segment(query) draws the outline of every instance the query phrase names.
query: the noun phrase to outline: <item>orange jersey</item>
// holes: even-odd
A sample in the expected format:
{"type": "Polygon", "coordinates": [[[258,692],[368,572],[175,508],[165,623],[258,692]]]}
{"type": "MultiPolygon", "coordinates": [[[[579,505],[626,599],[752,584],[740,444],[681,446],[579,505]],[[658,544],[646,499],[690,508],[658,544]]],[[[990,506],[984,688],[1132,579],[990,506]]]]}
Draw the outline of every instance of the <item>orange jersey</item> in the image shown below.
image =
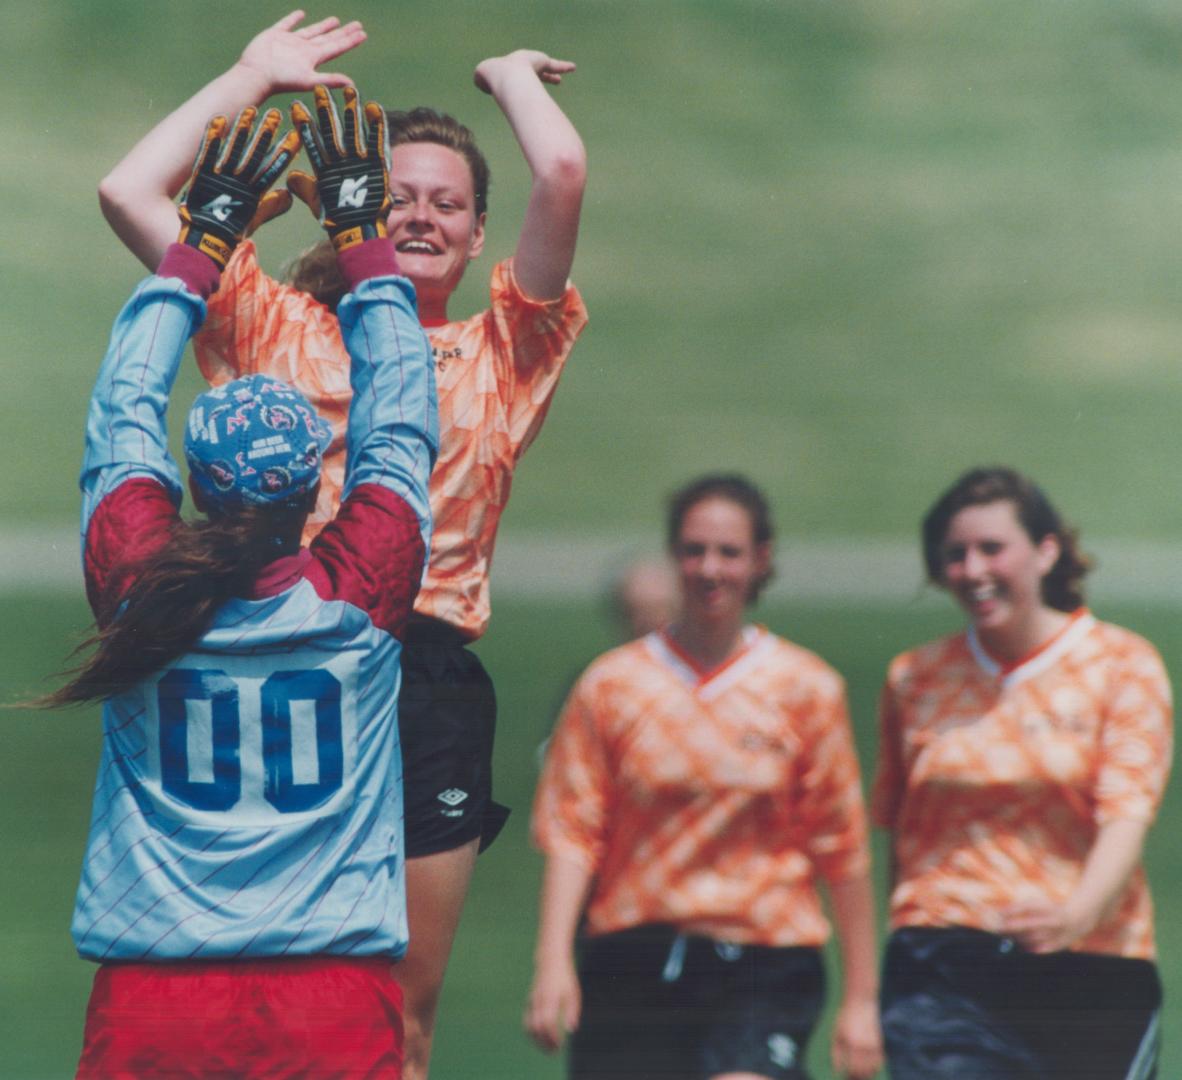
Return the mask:
{"type": "MultiPolygon", "coordinates": [[[[573,285],[557,300],[537,303],[522,294],[514,281],[510,260],[493,268],[490,309],[468,319],[426,329],[435,354],[441,435],[440,453],[429,484],[434,527],[427,571],[415,608],[418,613],[448,622],[473,640],[486,630],[490,612],[488,580],[499,519],[508,499],[514,468],[540,429],[564,364],[587,319],[584,304],[573,285]]],[[[326,454],[319,500],[304,536],[307,543],[332,517],[339,502],[345,462],[344,425],[350,398],[349,363],[335,315],[308,294],[269,278],[259,266],[252,241],[239,244],[208,307],[208,318],[193,343],[201,373],[214,385],[255,371],[276,376],[296,385],[334,428],[334,440],[326,454]]]]}
{"type": "Polygon", "coordinates": [[[605,654],[590,666],[573,688],[552,739],[534,805],[532,832],[540,850],[585,864],[595,874],[585,921],[592,935],[661,922],[720,940],[780,946],[822,944],[830,933],[815,886],[816,876],[837,882],[869,871],[864,807],[841,677],[813,654],[754,626],[746,631],[742,652],[714,673],[698,672],[664,634],[655,633],[605,654]]]}
{"type": "MultiPolygon", "coordinates": [[[[1000,933],[1000,911],[1014,903],[1048,901],[1062,905],[1075,887],[1099,826],[1114,819],[1153,820],[1170,770],[1172,733],[1170,686],[1156,649],[1134,633],[1096,620],[1082,609],[1048,645],[1016,666],[1004,669],[985,653],[972,631],[932,642],[893,660],[881,700],[882,740],[873,797],[874,822],[893,831],[897,876],[890,907],[894,927],[961,925],[1000,933]]],[[[1113,914],[1073,949],[1149,959],[1154,955],[1152,906],[1143,871],[1138,867],[1113,914]]]]}

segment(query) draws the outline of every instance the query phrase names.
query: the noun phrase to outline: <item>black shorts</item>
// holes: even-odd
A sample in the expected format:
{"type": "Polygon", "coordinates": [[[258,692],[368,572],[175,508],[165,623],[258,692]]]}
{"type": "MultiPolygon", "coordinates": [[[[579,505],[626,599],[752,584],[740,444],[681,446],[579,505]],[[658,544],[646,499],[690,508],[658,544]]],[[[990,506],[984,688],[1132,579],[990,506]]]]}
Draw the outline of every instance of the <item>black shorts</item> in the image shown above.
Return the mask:
{"type": "Polygon", "coordinates": [[[583,940],[579,948],[579,973],[583,999],[581,1024],[570,1040],[568,1075],[576,1080],[691,1080],[734,1071],[748,1071],[779,1080],[808,1080],[804,1065],[805,1048],[823,1007],[824,973],[819,949],[742,946],[677,933],[671,926],[644,926],[583,940]]]}
{"type": "Polygon", "coordinates": [[[969,928],[912,928],[898,930],[890,936],[885,954],[882,999],[882,1023],[891,1080],[931,1080],[945,1077],[966,1080],[1146,1080],[1156,1077],[1159,1048],[1158,1023],[1162,994],[1156,967],[1149,961],[1094,954],[1063,952],[1035,955],[1008,939],[969,928]]]}
{"type": "Polygon", "coordinates": [[[492,800],[492,755],[497,707],[492,682],[477,656],[465,647],[464,639],[454,628],[435,620],[414,617],[407,626],[402,649],[402,684],[398,712],[403,771],[406,856],[414,858],[455,849],[479,837],[482,851],[490,845],[502,828],[510,811],[492,800]]]}

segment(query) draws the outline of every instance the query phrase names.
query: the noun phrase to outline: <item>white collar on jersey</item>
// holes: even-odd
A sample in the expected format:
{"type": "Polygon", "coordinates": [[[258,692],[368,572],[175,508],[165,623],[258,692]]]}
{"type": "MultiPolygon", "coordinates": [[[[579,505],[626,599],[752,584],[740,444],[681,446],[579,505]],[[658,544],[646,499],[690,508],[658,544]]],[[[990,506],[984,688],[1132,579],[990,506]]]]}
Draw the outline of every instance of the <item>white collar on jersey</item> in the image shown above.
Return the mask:
{"type": "Polygon", "coordinates": [[[773,644],[774,636],[760,626],[748,625],[742,629],[742,650],[713,672],[702,673],[672,648],[662,631],[651,632],[643,641],[653,657],[704,699],[712,699],[722,694],[742,678],[773,644]]]}
{"type": "Polygon", "coordinates": [[[1076,616],[1060,634],[1026,661],[1008,670],[988,654],[981,643],[974,627],[969,627],[967,634],[968,645],[977,664],[991,677],[1001,676],[1001,685],[1008,687],[1040,674],[1051,667],[1090,632],[1097,622],[1091,612],[1076,616]]]}

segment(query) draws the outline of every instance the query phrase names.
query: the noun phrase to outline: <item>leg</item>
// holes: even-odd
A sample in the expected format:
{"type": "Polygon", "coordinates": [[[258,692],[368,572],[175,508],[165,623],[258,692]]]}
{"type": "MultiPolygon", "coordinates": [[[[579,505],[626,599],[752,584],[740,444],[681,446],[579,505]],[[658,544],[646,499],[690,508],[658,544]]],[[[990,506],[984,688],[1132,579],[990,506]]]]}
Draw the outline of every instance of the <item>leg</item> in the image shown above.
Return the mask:
{"type": "Polygon", "coordinates": [[[479,848],[490,843],[505,813],[491,801],[495,698],[489,678],[477,658],[451,638],[455,631],[428,621],[413,626],[403,653],[403,683],[399,706],[405,812],[407,913],[410,933],[409,951],[393,970],[404,990],[406,1044],[404,1080],[426,1080],[435,1019],[442,983],[479,848]]]}
{"type": "Polygon", "coordinates": [[[423,1080],[427,1077],[437,1007],[444,976],[476,858],[479,840],[473,839],[461,847],[431,855],[408,859],[406,867],[407,908],[410,927],[410,943],[407,953],[394,970],[404,994],[405,1053],[404,1080],[423,1080]]]}

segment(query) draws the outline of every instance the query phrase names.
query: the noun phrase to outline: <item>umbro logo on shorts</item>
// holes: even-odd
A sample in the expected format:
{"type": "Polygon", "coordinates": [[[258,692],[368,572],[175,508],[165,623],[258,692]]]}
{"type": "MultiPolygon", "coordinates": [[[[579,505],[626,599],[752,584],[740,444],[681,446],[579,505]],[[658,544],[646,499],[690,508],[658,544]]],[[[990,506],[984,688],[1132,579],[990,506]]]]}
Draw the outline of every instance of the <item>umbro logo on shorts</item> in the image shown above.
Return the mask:
{"type": "Polygon", "coordinates": [[[468,793],[458,788],[450,788],[438,794],[436,798],[450,808],[441,812],[446,816],[455,817],[461,816],[464,811],[457,809],[468,797],[468,793]]]}
{"type": "Polygon", "coordinates": [[[774,1033],[767,1038],[769,1056],[772,1063],[781,1068],[790,1068],[794,1065],[797,1055],[797,1044],[791,1036],[781,1033],[774,1033]]]}

